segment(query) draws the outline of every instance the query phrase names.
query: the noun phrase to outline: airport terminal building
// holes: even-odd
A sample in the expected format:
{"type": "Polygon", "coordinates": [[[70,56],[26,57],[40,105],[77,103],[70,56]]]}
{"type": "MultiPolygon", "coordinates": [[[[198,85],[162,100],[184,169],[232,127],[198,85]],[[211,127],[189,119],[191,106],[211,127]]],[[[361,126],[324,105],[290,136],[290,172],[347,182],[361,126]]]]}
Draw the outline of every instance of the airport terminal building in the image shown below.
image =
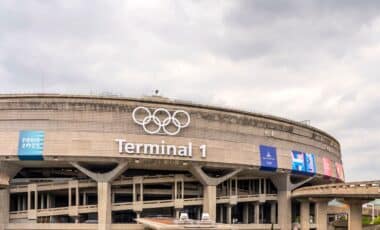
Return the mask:
{"type": "Polygon", "coordinates": [[[0,95],[0,229],[145,229],[149,229],[149,221],[155,218],[177,218],[183,213],[187,213],[190,219],[199,220],[205,212],[215,224],[210,229],[291,229],[294,222],[300,222],[303,229],[326,229],[327,197],[310,197],[301,189],[311,186],[320,186],[344,181],[340,144],[335,138],[323,131],[305,124],[274,116],[172,100],[155,96],[138,99],[125,98],[42,94],[44,95],[0,95]],[[292,192],[301,191],[297,197],[292,192]]]}

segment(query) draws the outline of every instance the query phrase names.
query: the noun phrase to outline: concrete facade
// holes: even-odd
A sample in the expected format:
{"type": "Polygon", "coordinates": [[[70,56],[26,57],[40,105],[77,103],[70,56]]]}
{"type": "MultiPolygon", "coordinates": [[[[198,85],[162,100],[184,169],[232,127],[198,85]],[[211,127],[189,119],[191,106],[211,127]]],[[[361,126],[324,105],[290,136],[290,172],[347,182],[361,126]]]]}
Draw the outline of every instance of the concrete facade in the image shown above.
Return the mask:
{"type": "MultiPolygon", "coordinates": [[[[331,168],[332,174],[328,179],[324,173],[323,158],[328,158],[331,162],[341,164],[340,144],[332,136],[316,128],[278,117],[235,110],[194,104],[154,97],[140,99],[91,97],[60,95],[9,95],[0,97],[0,196],[5,202],[0,209],[1,229],[41,229],[41,225],[59,229],[75,228],[86,229],[116,229],[120,221],[134,221],[128,219],[152,215],[167,215],[178,216],[184,209],[199,220],[201,213],[208,213],[212,221],[231,224],[237,229],[267,229],[272,223],[276,229],[292,229],[293,216],[292,191],[305,185],[326,184],[341,180],[333,163],[331,168]],[[151,135],[133,121],[132,114],[138,105],[151,109],[164,108],[170,111],[183,110],[190,114],[191,122],[176,135],[151,135]],[[122,139],[132,143],[183,146],[191,145],[193,151],[191,157],[120,152],[116,139],[122,139]],[[41,130],[45,132],[43,160],[20,160],[18,153],[19,134],[21,130],[41,130]],[[313,176],[292,173],[292,158],[290,153],[294,150],[315,154],[316,172],[313,176]],[[261,170],[260,145],[274,146],[277,151],[277,169],[273,171],[261,170]],[[207,145],[207,155],[199,154],[203,147],[207,145]]],[[[300,221],[303,229],[310,228],[309,215],[301,215],[310,212],[309,202],[301,203],[300,221]]],[[[318,229],[325,229],[326,217],[316,215],[318,229]]],[[[316,203],[316,209],[324,213],[327,203],[316,203]]],[[[129,228],[141,228],[140,224],[129,224],[129,228]]]]}

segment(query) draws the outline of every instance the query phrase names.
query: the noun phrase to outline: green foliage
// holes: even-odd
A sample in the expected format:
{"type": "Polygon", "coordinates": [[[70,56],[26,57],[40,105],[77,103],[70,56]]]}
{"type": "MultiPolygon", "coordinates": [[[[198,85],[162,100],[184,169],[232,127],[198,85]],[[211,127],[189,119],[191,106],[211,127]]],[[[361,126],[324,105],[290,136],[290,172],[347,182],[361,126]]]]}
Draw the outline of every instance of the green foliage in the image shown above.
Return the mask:
{"type": "Polygon", "coordinates": [[[372,223],[372,218],[369,216],[363,216],[362,220],[362,224],[364,225],[368,225],[372,224],[374,225],[380,225],[380,216],[375,218],[374,222],[372,223]]]}
{"type": "Polygon", "coordinates": [[[378,225],[380,224],[380,216],[376,217],[373,224],[378,225]]]}
{"type": "Polygon", "coordinates": [[[372,218],[367,216],[363,216],[362,219],[362,224],[365,225],[370,225],[372,221],[372,218]]]}

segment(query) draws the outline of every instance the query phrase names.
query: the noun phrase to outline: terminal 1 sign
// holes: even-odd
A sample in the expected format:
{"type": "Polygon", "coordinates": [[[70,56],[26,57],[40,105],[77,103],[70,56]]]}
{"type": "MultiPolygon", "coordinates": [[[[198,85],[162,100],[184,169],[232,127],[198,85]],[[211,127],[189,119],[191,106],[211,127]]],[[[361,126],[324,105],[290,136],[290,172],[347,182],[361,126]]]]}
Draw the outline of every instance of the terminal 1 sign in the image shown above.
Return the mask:
{"type": "MultiPolygon", "coordinates": [[[[160,144],[146,143],[137,143],[129,142],[124,139],[115,139],[118,145],[118,150],[120,154],[140,155],[155,156],[165,156],[180,157],[184,157],[193,158],[194,150],[192,142],[188,142],[188,144],[184,145],[176,145],[166,144],[163,139],[160,144]]],[[[201,158],[206,158],[207,154],[207,145],[200,145],[198,150],[196,154],[200,154],[201,158]]]]}

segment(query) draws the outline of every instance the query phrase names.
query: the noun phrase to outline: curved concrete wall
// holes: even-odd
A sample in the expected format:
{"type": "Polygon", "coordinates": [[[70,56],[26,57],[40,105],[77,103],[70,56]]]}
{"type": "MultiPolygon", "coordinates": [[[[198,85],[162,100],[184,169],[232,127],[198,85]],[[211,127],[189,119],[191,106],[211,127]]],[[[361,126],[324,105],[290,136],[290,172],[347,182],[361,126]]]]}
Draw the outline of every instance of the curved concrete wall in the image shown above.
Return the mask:
{"type": "MultiPolygon", "coordinates": [[[[340,145],[334,138],[322,131],[299,123],[277,117],[240,111],[173,101],[160,98],[133,99],[123,98],[107,98],[59,95],[2,95],[0,99],[0,160],[18,160],[17,154],[19,134],[20,130],[45,130],[45,138],[44,155],[45,161],[54,160],[68,160],[73,158],[86,157],[89,161],[93,158],[101,159],[122,158],[144,158],[167,159],[182,161],[198,161],[206,164],[223,165],[240,165],[250,167],[260,167],[259,145],[265,145],[277,147],[278,168],[287,170],[291,170],[292,160],[290,151],[294,150],[316,154],[317,174],[324,174],[323,157],[327,158],[334,162],[341,163],[340,145]],[[132,118],[132,111],[139,106],[144,106],[148,108],[165,108],[169,110],[176,110],[181,109],[189,112],[191,119],[190,127],[184,128],[177,136],[155,135],[146,134],[141,126],[137,125],[132,118]],[[207,158],[202,158],[199,153],[194,153],[192,158],[168,156],[159,156],[127,154],[120,154],[115,139],[123,139],[135,143],[143,143],[160,144],[164,140],[166,144],[179,145],[186,145],[191,141],[194,149],[198,149],[201,144],[207,144],[207,158]]],[[[337,177],[335,168],[332,168],[332,177],[337,177]]]]}

